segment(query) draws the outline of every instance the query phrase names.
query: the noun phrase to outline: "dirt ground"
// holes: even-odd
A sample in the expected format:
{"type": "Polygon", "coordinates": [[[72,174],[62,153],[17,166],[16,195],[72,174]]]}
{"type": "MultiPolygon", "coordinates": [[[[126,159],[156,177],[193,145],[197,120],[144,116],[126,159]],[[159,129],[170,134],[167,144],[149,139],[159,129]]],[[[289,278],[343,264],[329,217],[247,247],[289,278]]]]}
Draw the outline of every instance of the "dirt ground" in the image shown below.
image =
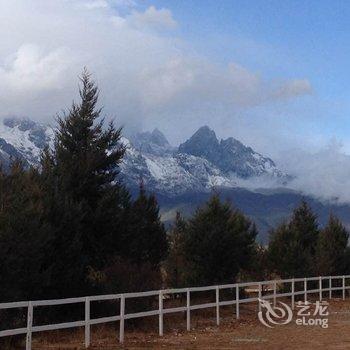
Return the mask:
{"type": "MultiPolygon", "coordinates": [[[[165,315],[164,337],[159,337],[157,333],[157,319],[150,320],[146,328],[141,330],[137,326],[137,330],[127,325],[125,333],[125,343],[123,347],[118,344],[118,325],[106,327],[92,327],[92,345],[90,349],[99,350],[126,349],[130,350],[143,349],[285,349],[350,349],[350,300],[332,299],[329,303],[328,329],[320,326],[297,326],[294,320],[287,325],[280,325],[273,328],[268,328],[261,324],[257,316],[257,305],[242,305],[240,321],[236,321],[232,306],[222,310],[221,322],[219,328],[215,324],[215,309],[209,310],[204,313],[193,315],[191,324],[192,328],[189,333],[185,329],[186,322],[183,315],[174,316],[165,315]]],[[[33,350],[80,350],[84,349],[83,343],[84,329],[72,332],[52,332],[34,337],[33,350]]]]}

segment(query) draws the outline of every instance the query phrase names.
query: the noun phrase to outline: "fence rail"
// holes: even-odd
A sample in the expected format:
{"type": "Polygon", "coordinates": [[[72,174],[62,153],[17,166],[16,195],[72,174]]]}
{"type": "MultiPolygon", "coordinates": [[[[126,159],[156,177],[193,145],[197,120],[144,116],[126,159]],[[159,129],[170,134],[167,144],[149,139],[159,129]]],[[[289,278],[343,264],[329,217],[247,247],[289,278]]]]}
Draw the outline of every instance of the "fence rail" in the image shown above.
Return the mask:
{"type": "MultiPolygon", "coordinates": [[[[186,326],[188,331],[190,330],[191,320],[191,311],[200,309],[211,308],[216,308],[216,324],[220,325],[220,306],[235,305],[235,315],[238,320],[240,316],[240,309],[239,305],[245,303],[256,302],[260,299],[273,299],[273,303],[276,304],[276,299],[283,297],[291,297],[291,304],[293,310],[295,305],[295,296],[304,295],[304,301],[306,301],[309,294],[317,294],[321,301],[327,291],[329,298],[332,298],[332,291],[342,291],[342,298],[345,299],[346,292],[350,287],[346,285],[347,280],[350,279],[350,275],[345,276],[326,276],[303,278],[298,278],[240,283],[201,287],[171,289],[132,293],[93,296],[74,298],[50,300],[30,301],[6,303],[0,303],[0,310],[4,309],[27,308],[27,326],[23,328],[11,329],[0,331],[0,337],[5,337],[22,334],[26,334],[26,350],[31,350],[32,340],[32,333],[54,330],[65,329],[79,327],[85,327],[85,346],[87,349],[90,345],[91,339],[90,329],[92,325],[119,321],[119,339],[120,343],[124,343],[124,336],[125,320],[159,315],[159,335],[163,336],[163,324],[165,314],[181,312],[186,312],[186,326]],[[72,304],[83,303],[85,306],[85,319],[79,321],[37,326],[33,326],[34,307],[72,304]],[[119,300],[120,304],[120,311],[119,315],[91,319],[90,315],[90,310],[91,302],[98,301],[105,301],[107,300],[119,300]],[[125,306],[127,299],[136,298],[149,297],[152,296],[158,296],[158,308],[154,310],[125,314],[125,306]],[[191,305],[191,292],[202,292],[205,291],[215,291],[215,302],[201,304],[191,305]],[[164,297],[173,294],[182,294],[186,294],[186,306],[169,308],[164,308],[164,297]],[[240,288],[257,286],[257,297],[240,298],[240,288]],[[235,289],[235,299],[231,300],[220,301],[220,291],[226,289],[235,289]],[[283,284],[285,286],[290,284],[290,292],[278,293],[278,286],[283,284]],[[318,289],[308,289],[308,281],[318,281],[318,289]],[[263,295],[264,290],[264,286],[273,286],[273,289],[269,289],[273,294],[263,295]],[[303,282],[303,289],[296,291],[295,288],[297,282],[303,282]],[[339,281],[342,286],[336,286],[331,282],[339,281]],[[328,281],[328,287],[324,288],[323,281],[328,281]]],[[[259,312],[261,307],[259,303],[259,312]]]]}

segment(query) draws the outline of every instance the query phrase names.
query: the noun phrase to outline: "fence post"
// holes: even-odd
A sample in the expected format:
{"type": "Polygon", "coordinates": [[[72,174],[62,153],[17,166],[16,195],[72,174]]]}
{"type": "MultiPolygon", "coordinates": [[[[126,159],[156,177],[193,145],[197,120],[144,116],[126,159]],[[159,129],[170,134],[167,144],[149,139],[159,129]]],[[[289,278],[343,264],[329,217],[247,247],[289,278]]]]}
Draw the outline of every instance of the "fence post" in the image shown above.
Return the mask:
{"type": "Polygon", "coordinates": [[[159,292],[159,335],[162,336],[163,336],[163,293],[161,289],[159,292]]]}
{"type": "Polygon", "coordinates": [[[219,288],[220,287],[216,286],[216,324],[219,325],[220,323],[219,306],[219,288]]]}
{"type": "Polygon", "coordinates": [[[292,282],[292,293],[291,291],[292,295],[292,310],[294,310],[295,306],[295,281],[293,277],[292,282]]]}
{"type": "Polygon", "coordinates": [[[274,281],[274,290],[273,299],[274,307],[276,307],[276,289],[277,285],[276,287],[276,281],[274,281]]]}
{"type": "Polygon", "coordinates": [[[329,297],[331,300],[332,296],[332,279],[333,278],[329,277],[329,297]]]}
{"type": "Polygon", "coordinates": [[[124,324],[125,306],[125,298],[124,294],[122,294],[120,300],[120,327],[119,338],[119,342],[122,343],[124,342],[124,324]]]}
{"type": "Polygon", "coordinates": [[[345,300],[345,276],[342,276],[342,285],[343,289],[342,292],[343,300],[345,300]]]}
{"type": "Polygon", "coordinates": [[[240,315],[239,317],[239,284],[236,284],[236,319],[239,319],[240,315]]]}
{"type": "Polygon", "coordinates": [[[85,302],[85,348],[89,348],[90,344],[90,322],[89,324],[90,318],[90,301],[89,297],[86,297],[85,302]]]}
{"type": "Polygon", "coordinates": [[[304,278],[304,301],[306,304],[307,300],[307,280],[308,279],[304,278]]]}
{"type": "Polygon", "coordinates": [[[187,331],[190,331],[190,290],[191,289],[187,288],[187,293],[186,291],[187,297],[186,309],[187,317],[187,331]]]}
{"type": "Polygon", "coordinates": [[[33,306],[31,300],[28,305],[27,314],[27,326],[26,345],[26,350],[31,350],[32,340],[32,333],[33,315],[33,306]]]}
{"type": "Polygon", "coordinates": [[[259,281],[258,298],[260,299],[258,305],[259,303],[259,312],[261,312],[261,305],[260,301],[262,297],[262,285],[259,281]]]}

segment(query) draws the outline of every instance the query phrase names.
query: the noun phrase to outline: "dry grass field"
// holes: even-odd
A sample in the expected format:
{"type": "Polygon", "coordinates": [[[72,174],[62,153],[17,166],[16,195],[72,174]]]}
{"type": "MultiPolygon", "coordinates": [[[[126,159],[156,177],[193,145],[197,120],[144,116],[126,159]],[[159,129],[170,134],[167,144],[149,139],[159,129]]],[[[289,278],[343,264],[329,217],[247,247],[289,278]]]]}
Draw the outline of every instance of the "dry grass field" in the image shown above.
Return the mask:
{"type": "MultiPolygon", "coordinates": [[[[240,321],[236,320],[231,308],[223,309],[220,327],[215,326],[215,309],[194,313],[191,324],[192,328],[190,332],[185,331],[186,323],[183,315],[171,316],[166,314],[165,321],[164,337],[159,337],[157,333],[157,318],[148,319],[146,323],[136,325],[128,324],[126,330],[124,346],[118,345],[118,324],[92,328],[92,344],[90,349],[97,350],[127,349],[131,350],[142,349],[286,349],[348,349],[350,345],[350,300],[334,299],[329,302],[329,328],[323,328],[319,326],[297,326],[294,321],[287,325],[281,325],[271,329],[262,325],[257,318],[257,305],[242,305],[240,321]]],[[[83,350],[84,329],[70,331],[60,331],[43,333],[34,336],[33,350],[83,350]]],[[[9,346],[5,349],[18,349],[13,346],[9,346]]]]}

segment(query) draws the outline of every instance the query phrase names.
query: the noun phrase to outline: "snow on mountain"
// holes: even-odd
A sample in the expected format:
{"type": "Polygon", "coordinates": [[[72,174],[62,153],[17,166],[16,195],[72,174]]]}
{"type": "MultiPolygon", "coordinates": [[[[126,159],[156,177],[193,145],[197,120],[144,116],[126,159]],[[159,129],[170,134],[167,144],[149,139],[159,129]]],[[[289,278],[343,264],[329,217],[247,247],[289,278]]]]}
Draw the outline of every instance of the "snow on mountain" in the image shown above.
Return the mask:
{"type": "Polygon", "coordinates": [[[205,126],[201,128],[188,140],[177,149],[171,146],[162,133],[156,129],[152,132],[140,133],[133,137],[127,148],[126,155],[122,167],[122,173],[126,182],[132,187],[138,186],[141,180],[153,191],[169,195],[178,195],[189,191],[194,192],[208,191],[214,187],[225,187],[229,188],[236,187],[245,181],[258,178],[275,182],[278,186],[287,180],[286,175],[279,170],[271,159],[264,157],[250,148],[245,146],[237,140],[230,138],[219,142],[214,131],[205,126]]]}
{"type": "MultiPolygon", "coordinates": [[[[170,145],[165,136],[157,128],[151,132],[138,133],[128,139],[124,137],[121,142],[126,146],[126,153],[121,166],[121,175],[126,184],[132,188],[137,188],[142,180],[150,191],[170,196],[174,196],[188,192],[206,192],[215,187],[223,187],[230,188],[239,186],[245,181],[255,178],[267,178],[281,182],[286,176],[279,171],[271,159],[262,156],[233,138],[218,141],[214,132],[207,127],[202,127],[188,140],[177,148],[170,145]]],[[[0,162],[7,167],[11,159],[19,158],[29,165],[34,165],[38,164],[41,152],[47,144],[52,143],[54,136],[54,130],[50,127],[32,121],[28,119],[6,118],[0,125],[0,162]]]]}
{"type": "Polygon", "coordinates": [[[6,167],[8,166],[10,161],[14,159],[21,159],[26,165],[34,165],[38,164],[41,152],[44,148],[44,147],[52,142],[54,135],[54,130],[48,126],[32,121],[26,118],[7,117],[0,124],[0,162],[6,167]]]}
{"type": "Polygon", "coordinates": [[[164,154],[160,155],[157,148],[157,154],[151,153],[142,153],[130,145],[127,149],[124,159],[121,165],[121,173],[124,180],[130,187],[137,187],[142,179],[149,190],[170,195],[176,195],[191,191],[199,192],[208,190],[216,185],[232,187],[236,185],[234,181],[225,177],[220,170],[215,167],[206,160],[202,158],[184,154],[170,153],[165,150],[164,154]]]}

